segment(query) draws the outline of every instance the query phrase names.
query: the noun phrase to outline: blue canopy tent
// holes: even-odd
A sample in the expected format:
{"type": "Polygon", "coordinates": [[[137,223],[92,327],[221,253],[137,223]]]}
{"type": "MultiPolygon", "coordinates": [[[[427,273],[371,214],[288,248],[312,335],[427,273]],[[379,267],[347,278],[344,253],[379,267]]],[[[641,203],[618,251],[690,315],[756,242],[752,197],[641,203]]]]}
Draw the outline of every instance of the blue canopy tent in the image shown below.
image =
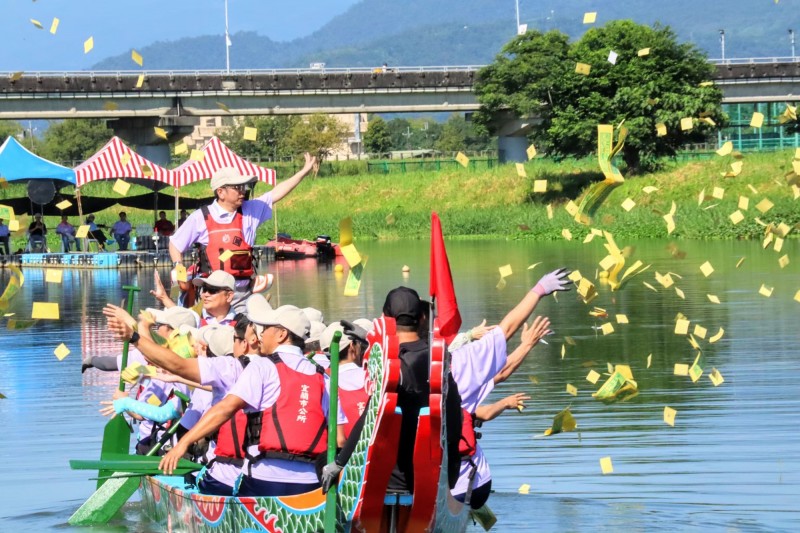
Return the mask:
{"type": "MultiPolygon", "coordinates": [[[[14,199],[15,210],[33,211],[33,203],[43,205],[50,203],[53,199],[56,189],[64,186],[76,184],[76,176],[74,170],[49,161],[34,154],[21,145],[13,136],[9,136],[0,147],[0,176],[8,182],[28,182],[28,199],[14,199]],[[22,209],[24,203],[28,203],[28,209],[22,209]]],[[[1,202],[8,203],[8,199],[1,202]]]]}

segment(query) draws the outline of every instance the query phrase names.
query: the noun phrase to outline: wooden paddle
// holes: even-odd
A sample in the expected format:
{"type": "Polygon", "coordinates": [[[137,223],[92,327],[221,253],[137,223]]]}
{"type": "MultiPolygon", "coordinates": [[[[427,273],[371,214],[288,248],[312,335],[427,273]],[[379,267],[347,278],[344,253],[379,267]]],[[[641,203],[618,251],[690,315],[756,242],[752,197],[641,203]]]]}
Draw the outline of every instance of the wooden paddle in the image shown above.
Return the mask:
{"type": "MultiPolygon", "coordinates": [[[[84,526],[107,523],[125,504],[138,488],[141,482],[140,475],[131,476],[129,472],[122,472],[104,481],[103,485],[93,493],[81,507],[69,518],[68,523],[74,526],[84,526]]],[[[176,420],[155,446],[145,456],[154,456],[169,439],[176,433],[183,416],[176,420]]],[[[186,403],[183,399],[185,395],[179,394],[182,398],[183,412],[186,412],[186,403]]]]}
{"type": "MultiPolygon", "coordinates": [[[[328,423],[327,464],[333,463],[335,460],[337,445],[338,382],[339,364],[339,342],[342,336],[341,331],[335,331],[330,347],[330,377],[328,423]]],[[[335,533],[337,524],[337,502],[338,480],[330,488],[326,495],[326,505],[324,523],[326,533],[335,533]]]]}
{"type": "MultiPolygon", "coordinates": [[[[130,426],[123,416],[117,416],[108,421],[104,429],[100,458],[103,459],[110,454],[128,454],[130,447],[130,436],[132,431],[130,426]]],[[[134,293],[140,291],[139,287],[126,285],[121,288],[128,291],[127,302],[127,312],[132,315],[134,293]]],[[[120,371],[124,370],[127,365],[129,346],[129,341],[126,340],[123,345],[122,361],[120,371]]],[[[112,471],[101,469],[98,474],[99,477],[96,488],[98,489],[106,482],[105,478],[114,473],[112,471]]],[[[118,389],[121,391],[125,390],[125,381],[120,377],[118,389]]]]}

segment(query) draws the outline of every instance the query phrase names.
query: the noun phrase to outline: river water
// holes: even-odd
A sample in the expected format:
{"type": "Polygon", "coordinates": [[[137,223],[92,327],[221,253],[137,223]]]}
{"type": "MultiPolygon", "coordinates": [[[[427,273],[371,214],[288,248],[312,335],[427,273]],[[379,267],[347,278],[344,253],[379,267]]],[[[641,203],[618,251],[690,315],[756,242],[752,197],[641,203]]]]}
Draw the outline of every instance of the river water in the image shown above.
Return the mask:
{"type": "MultiPolygon", "coordinates": [[[[492,466],[494,494],[489,502],[499,521],[494,531],[800,531],[800,362],[797,292],[800,288],[796,242],[788,240],[780,254],[750,242],[678,242],[679,251],[665,241],[633,242],[633,257],[653,266],[615,293],[597,282],[600,296],[587,307],[573,292],[544,300],[536,313],[550,316],[555,334],[534,349],[518,372],[491,394],[492,401],[517,391],[533,396],[523,413],[509,412],[484,427],[481,442],[492,466]],[[585,379],[590,370],[606,372],[607,363],[630,365],[641,394],[627,402],[606,405],[591,398],[597,387],[585,379]],[[705,374],[696,382],[673,374],[674,363],[692,364],[695,354],[686,337],[673,333],[678,312],[707,329],[706,340],[698,339],[705,354],[705,374]],[[570,405],[579,428],[575,431],[542,438],[555,414],[570,405]],[[654,272],[670,273],[686,299],[656,282],[654,272]],[[662,421],[665,405],[677,410],[674,428],[662,421]],[[714,366],[726,380],[716,388],[707,376],[714,366]],[[614,473],[602,475],[599,460],[610,456],[614,473]],[[607,309],[609,320],[588,315],[592,305],[607,309]],[[607,336],[595,328],[610,320],[616,330],[607,336]],[[708,278],[698,268],[708,260],[715,270],[708,278]],[[785,253],[793,262],[781,270],[777,259],[785,253]],[[770,298],[758,294],[762,283],[774,289],[770,298]],[[707,342],[722,327],[725,333],[717,343],[707,342]],[[565,392],[568,382],[579,389],[575,397],[565,392]],[[616,323],[615,314],[626,314],[629,324],[616,323]],[[561,358],[565,336],[573,340],[561,358]],[[522,484],[530,485],[529,495],[517,492],[522,484]],[[716,295],[722,303],[714,305],[706,295],[716,295]]],[[[61,318],[20,331],[0,330],[0,392],[8,397],[0,402],[0,525],[1,532],[68,530],[67,518],[94,490],[86,472],[69,470],[68,459],[98,457],[105,420],[97,413],[99,401],[111,397],[115,375],[92,370],[80,375],[81,353],[113,353],[122,346],[106,336],[100,311],[105,301],[119,302],[123,297],[120,285],[134,283],[142,287],[136,307],[153,305],[147,291],[152,285],[152,271],[65,271],[62,284],[45,283],[42,269],[25,269],[25,286],[9,311],[28,318],[33,301],[60,301],[61,318]],[[52,350],[63,341],[73,353],[58,362],[52,350]]],[[[599,238],[591,243],[569,242],[552,243],[456,241],[447,244],[465,329],[485,319],[496,324],[546,271],[565,265],[592,279],[605,252],[599,238]],[[498,267],[510,264],[513,272],[500,290],[498,267]]],[[[424,293],[428,286],[428,243],[417,241],[359,243],[368,261],[359,297],[342,297],[345,278],[314,260],[270,264],[277,277],[272,301],[321,308],[327,320],[378,315],[387,290],[404,283],[424,293]],[[401,274],[402,265],[410,266],[410,276],[401,274]]],[[[133,500],[110,525],[90,531],[157,531],[133,500]]],[[[8,282],[8,272],[0,269],[0,288],[8,282]]]]}

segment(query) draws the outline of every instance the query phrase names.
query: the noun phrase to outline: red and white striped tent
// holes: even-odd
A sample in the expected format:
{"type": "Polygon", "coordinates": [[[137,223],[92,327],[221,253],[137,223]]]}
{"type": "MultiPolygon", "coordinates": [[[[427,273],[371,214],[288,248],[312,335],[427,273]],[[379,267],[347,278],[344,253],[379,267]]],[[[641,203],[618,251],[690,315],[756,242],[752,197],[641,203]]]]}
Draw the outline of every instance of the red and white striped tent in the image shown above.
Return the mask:
{"type": "Polygon", "coordinates": [[[276,171],[249,162],[239,156],[229,148],[217,137],[212,137],[200,150],[204,155],[202,160],[190,160],[174,170],[177,186],[181,187],[190,183],[211,178],[216,170],[226,167],[235,167],[241,174],[255,176],[257,180],[274,186],[276,182],[276,171]]]}
{"type": "Polygon", "coordinates": [[[115,136],[99,151],[74,169],[76,176],[76,182],[78,187],[93,181],[111,179],[132,179],[163,183],[167,185],[176,186],[176,176],[174,172],[153,163],[135,152],[120,139],[115,136]]]}

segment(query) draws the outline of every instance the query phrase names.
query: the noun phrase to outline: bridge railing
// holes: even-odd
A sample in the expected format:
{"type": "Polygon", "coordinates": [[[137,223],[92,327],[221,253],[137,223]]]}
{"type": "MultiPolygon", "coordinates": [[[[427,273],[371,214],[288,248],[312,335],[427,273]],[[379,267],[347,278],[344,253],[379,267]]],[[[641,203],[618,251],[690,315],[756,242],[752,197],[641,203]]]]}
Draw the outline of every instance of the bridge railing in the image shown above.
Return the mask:
{"type": "Polygon", "coordinates": [[[724,58],[726,59],[713,58],[708,61],[716,65],[732,65],[755,64],[793,63],[797,63],[800,62],[800,56],[793,57],[789,56],[781,57],[777,57],[733,58],[724,58]]]}
{"type": "Polygon", "coordinates": [[[439,72],[470,72],[479,70],[486,65],[456,65],[454,66],[406,66],[384,67],[326,68],[297,68],[263,69],[220,70],[208,69],[166,70],[96,70],[74,71],[14,71],[0,72],[0,76],[11,78],[22,74],[26,76],[49,77],[118,76],[138,76],[143,74],[147,76],[174,76],[178,75],[199,76],[215,76],[228,77],[254,75],[289,75],[352,74],[359,73],[366,74],[379,73],[392,74],[396,73],[439,72]]]}

